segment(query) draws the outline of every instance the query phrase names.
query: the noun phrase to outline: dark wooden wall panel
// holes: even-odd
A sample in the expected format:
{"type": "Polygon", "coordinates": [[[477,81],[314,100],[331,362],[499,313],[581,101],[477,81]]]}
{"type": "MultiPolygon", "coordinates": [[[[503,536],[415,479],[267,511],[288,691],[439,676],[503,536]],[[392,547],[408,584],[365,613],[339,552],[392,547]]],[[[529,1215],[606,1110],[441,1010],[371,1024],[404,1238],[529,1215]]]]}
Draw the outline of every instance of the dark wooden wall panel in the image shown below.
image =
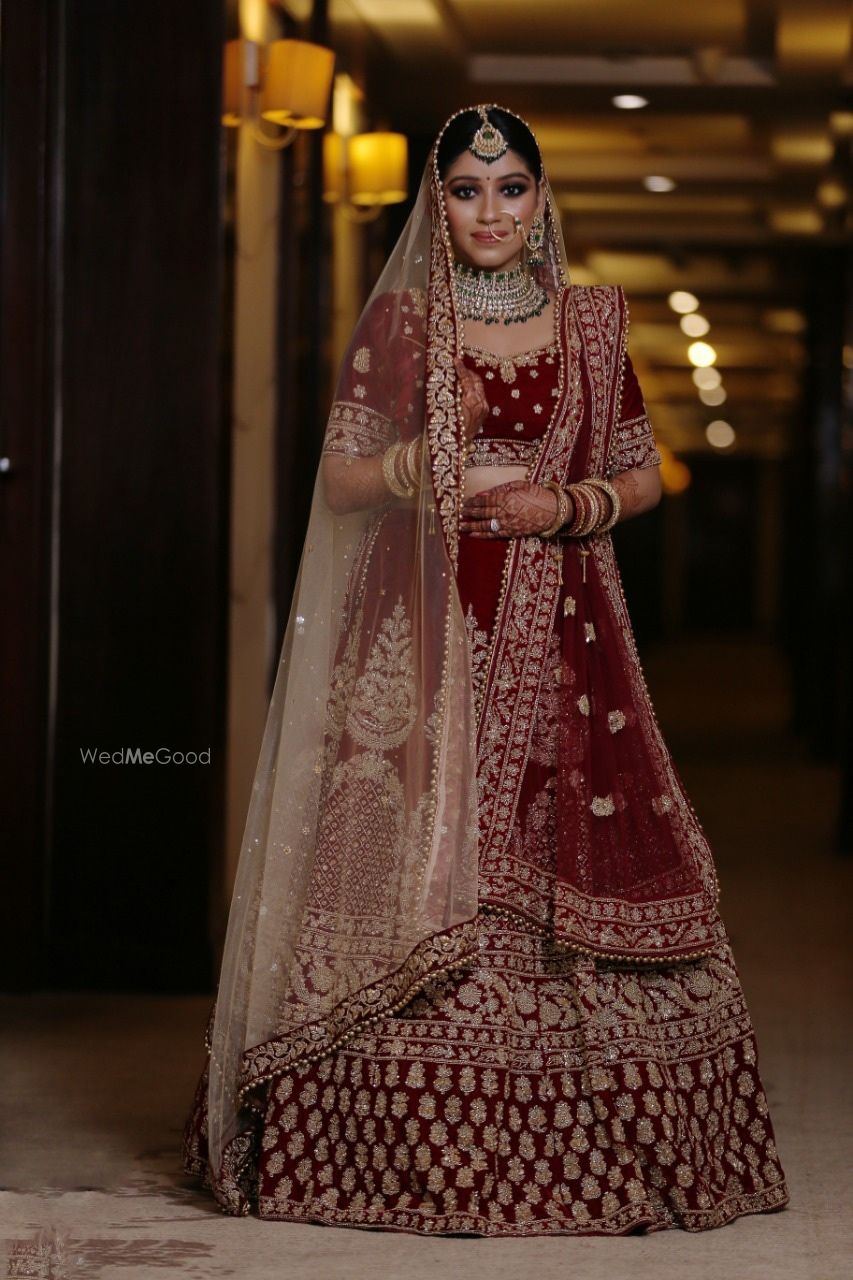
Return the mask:
{"type": "Polygon", "coordinates": [[[221,376],[221,178],[219,104],[223,6],[214,0],[192,4],[155,0],[136,6],[116,0],[67,0],[65,20],[65,104],[63,340],[59,667],[50,887],[50,969],[54,981],[70,985],[187,989],[209,984],[208,893],[212,870],[221,856],[226,690],[228,523],[228,435],[221,376]],[[211,752],[210,765],[83,764],[79,753],[84,746],[113,751],[134,748],[211,752]]]}
{"type": "Polygon", "coordinates": [[[0,456],[5,460],[0,475],[0,714],[0,966],[4,990],[25,990],[40,983],[44,974],[47,789],[46,784],[50,578],[50,509],[53,387],[52,370],[51,228],[49,214],[52,163],[51,134],[56,102],[55,37],[48,0],[4,0],[0,8],[0,307],[0,456]]]}

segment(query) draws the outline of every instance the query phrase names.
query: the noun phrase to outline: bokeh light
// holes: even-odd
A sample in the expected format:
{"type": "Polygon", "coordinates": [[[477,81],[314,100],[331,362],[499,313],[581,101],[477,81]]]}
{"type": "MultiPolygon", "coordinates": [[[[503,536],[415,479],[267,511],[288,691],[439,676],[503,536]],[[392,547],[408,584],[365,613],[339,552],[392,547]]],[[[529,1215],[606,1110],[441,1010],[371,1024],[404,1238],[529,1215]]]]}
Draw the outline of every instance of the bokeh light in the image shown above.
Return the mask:
{"type": "Polygon", "coordinates": [[[687,336],[696,337],[700,337],[708,333],[710,326],[709,321],[703,316],[698,313],[690,313],[682,316],[679,323],[682,330],[687,336]]]}
{"type": "Polygon", "coordinates": [[[705,432],[707,440],[713,447],[721,449],[730,447],[734,442],[736,437],[734,430],[730,424],[724,420],[714,420],[706,426],[705,432]]]}
{"type": "Polygon", "coordinates": [[[718,387],[721,383],[722,377],[718,369],[711,367],[695,368],[692,373],[692,379],[695,385],[700,388],[713,388],[718,387]]]}
{"type": "Polygon", "coordinates": [[[643,178],[643,185],[648,191],[655,192],[668,192],[674,189],[677,184],[670,178],[663,175],[648,175],[643,178]]]}
{"type": "Polygon", "coordinates": [[[699,299],[689,291],[677,290],[670,293],[668,297],[668,303],[671,309],[680,314],[686,314],[697,310],[699,306],[699,299]]]}
{"type": "Polygon", "coordinates": [[[698,341],[690,344],[688,348],[688,357],[692,364],[701,367],[706,367],[714,363],[718,357],[715,348],[711,345],[704,342],[698,341]]]}

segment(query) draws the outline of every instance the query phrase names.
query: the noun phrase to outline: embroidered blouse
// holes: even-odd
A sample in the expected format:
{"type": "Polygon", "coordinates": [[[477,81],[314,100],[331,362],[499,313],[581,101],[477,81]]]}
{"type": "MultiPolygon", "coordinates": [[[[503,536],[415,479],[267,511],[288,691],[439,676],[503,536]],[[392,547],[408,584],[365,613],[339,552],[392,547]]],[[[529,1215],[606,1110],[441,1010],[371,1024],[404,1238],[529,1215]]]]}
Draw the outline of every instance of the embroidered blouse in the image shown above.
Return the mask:
{"type": "MultiPolygon", "coordinates": [[[[466,346],[463,355],[464,363],[483,378],[489,410],[481,431],[475,438],[468,466],[509,465],[529,466],[533,463],[553,413],[554,402],[558,395],[559,354],[555,341],[515,356],[499,356],[477,346],[466,346]]],[[[626,352],[620,420],[614,433],[607,473],[611,476],[627,470],[660,465],[661,460],[638,380],[630,356],[626,352]]]]}
{"type": "MultiPolygon", "coordinates": [[[[410,437],[412,415],[424,378],[424,350],[419,326],[425,311],[425,299],[415,293],[401,307],[406,323],[390,346],[384,336],[389,308],[386,299],[378,299],[370,313],[362,344],[353,350],[331,411],[323,452],[365,457],[382,451],[397,439],[410,437]],[[386,404],[390,415],[378,413],[371,403],[386,404]]],[[[465,346],[462,360],[482,377],[490,410],[467,465],[532,465],[552,417],[557,396],[560,359],[556,339],[547,344],[517,355],[499,356],[474,345],[465,346]]],[[[620,419],[614,432],[606,472],[609,477],[627,470],[660,465],[661,459],[630,355],[625,352],[620,419]]]]}

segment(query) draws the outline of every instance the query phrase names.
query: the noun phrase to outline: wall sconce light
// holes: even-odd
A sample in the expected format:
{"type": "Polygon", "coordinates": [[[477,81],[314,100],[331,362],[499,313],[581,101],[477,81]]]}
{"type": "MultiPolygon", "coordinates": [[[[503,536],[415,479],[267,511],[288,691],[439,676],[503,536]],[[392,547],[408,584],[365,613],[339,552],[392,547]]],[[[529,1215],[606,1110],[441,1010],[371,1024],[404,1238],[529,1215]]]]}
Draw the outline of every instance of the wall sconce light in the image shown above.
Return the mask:
{"type": "Polygon", "coordinates": [[[334,53],[331,49],[304,41],[290,39],[274,41],[268,46],[262,75],[260,47],[256,42],[240,39],[226,42],[223,63],[223,125],[234,128],[247,120],[254,140],[267,149],[280,150],[292,143],[299,130],[322,128],[326,123],[334,64],[334,53]],[[283,127],[285,132],[277,136],[265,132],[259,123],[262,119],[283,127]]]}
{"type": "Polygon", "coordinates": [[[348,138],[330,132],[324,136],[324,199],[331,203],[343,202],[341,206],[349,217],[357,221],[371,221],[378,218],[384,206],[405,201],[408,194],[408,145],[406,135],[389,132],[375,132],[358,134],[348,138]]]}

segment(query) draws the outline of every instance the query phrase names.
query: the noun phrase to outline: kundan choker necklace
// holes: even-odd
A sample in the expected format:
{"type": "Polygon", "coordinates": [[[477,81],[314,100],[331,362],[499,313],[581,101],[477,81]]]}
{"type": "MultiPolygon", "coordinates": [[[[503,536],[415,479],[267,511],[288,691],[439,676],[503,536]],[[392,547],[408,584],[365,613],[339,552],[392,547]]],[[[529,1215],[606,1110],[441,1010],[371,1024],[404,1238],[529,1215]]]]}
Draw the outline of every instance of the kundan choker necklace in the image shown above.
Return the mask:
{"type": "Polygon", "coordinates": [[[506,324],[525,321],[541,314],[548,300],[548,293],[521,264],[508,271],[492,271],[479,269],[457,261],[455,267],[457,297],[461,306],[463,319],[506,324]]]}

